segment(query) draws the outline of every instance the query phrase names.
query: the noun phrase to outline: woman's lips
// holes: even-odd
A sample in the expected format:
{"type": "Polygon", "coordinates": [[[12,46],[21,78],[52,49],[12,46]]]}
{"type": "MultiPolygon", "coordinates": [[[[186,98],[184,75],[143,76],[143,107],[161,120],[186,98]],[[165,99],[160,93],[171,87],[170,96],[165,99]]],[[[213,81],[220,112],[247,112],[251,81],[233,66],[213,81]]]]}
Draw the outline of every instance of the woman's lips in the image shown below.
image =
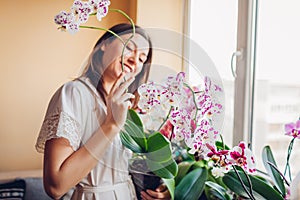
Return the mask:
{"type": "MultiPolygon", "coordinates": [[[[128,73],[132,72],[133,71],[131,67],[129,65],[125,64],[124,65],[124,71],[128,73]]],[[[122,65],[122,64],[121,63],[121,65],[122,65]]]]}

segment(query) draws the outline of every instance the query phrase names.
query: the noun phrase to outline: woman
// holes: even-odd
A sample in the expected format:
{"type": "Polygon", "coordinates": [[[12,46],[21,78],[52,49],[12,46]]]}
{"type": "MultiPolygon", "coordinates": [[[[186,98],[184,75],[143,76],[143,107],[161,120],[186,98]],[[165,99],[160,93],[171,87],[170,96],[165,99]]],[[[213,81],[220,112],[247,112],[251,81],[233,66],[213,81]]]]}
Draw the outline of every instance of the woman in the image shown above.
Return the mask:
{"type": "MultiPolygon", "coordinates": [[[[128,171],[128,160],[130,156],[130,152],[122,146],[118,133],[126,121],[127,109],[132,107],[136,99],[133,93],[141,83],[147,82],[152,56],[152,51],[150,38],[142,28],[136,26],[136,34],[128,44],[124,53],[124,66],[122,67],[121,57],[123,45],[120,39],[107,32],[98,40],[90,56],[83,74],[78,78],[65,84],[55,93],[50,102],[37,142],[36,147],[39,152],[44,152],[44,186],[48,195],[55,199],[60,199],[73,188],[71,199],[102,199],[107,200],[120,199],[124,200],[135,199],[134,189],[128,171]]],[[[147,191],[136,195],[141,195],[142,199],[169,199],[169,194],[165,187],[160,187],[155,191],[147,191]]],[[[132,26],[128,24],[120,24],[109,29],[121,37],[123,41],[128,40],[132,34],[132,26]]]]}

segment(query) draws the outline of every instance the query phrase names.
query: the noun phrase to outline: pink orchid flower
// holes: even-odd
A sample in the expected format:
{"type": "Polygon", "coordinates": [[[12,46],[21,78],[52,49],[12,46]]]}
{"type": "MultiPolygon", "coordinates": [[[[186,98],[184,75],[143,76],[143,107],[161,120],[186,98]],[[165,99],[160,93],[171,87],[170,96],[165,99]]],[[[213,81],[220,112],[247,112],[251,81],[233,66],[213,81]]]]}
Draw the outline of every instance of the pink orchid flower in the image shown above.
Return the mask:
{"type": "Polygon", "coordinates": [[[232,161],[231,161],[233,165],[237,165],[241,167],[245,170],[250,173],[254,173],[256,170],[256,165],[254,160],[254,156],[250,149],[246,148],[246,144],[244,142],[240,142],[238,146],[234,147],[230,154],[232,161]]]}
{"type": "Polygon", "coordinates": [[[285,125],[285,132],[286,132],[285,134],[293,137],[296,138],[300,139],[300,120],[297,120],[296,123],[289,123],[285,125]]]}
{"type": "Polygon", "coordinates": [[[62,11],[57,15],[55,16],[54,20],[56,24],[60,25],[59,29],[64,30],[66,30],[72,34],[73,34],[79,31],[79,23],[77,23],[75,19],[76,19],[75,15],[72,13],[68,13],[64,11],[62,11]]]}

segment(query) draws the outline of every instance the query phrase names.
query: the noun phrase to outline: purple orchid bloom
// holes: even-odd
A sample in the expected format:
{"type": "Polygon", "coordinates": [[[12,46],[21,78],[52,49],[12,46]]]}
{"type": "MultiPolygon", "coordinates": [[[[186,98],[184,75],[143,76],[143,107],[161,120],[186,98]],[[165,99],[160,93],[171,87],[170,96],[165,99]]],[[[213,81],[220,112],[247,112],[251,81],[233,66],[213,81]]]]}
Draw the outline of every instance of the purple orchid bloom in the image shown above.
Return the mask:
{"type": "Polygon", "coordinates": [[[293,137],[296,138],[300,139],[300,120],[297,120],[296,123],[289,123],[285,125],[285,132],[286,132],[285,134],[293,137]]]}

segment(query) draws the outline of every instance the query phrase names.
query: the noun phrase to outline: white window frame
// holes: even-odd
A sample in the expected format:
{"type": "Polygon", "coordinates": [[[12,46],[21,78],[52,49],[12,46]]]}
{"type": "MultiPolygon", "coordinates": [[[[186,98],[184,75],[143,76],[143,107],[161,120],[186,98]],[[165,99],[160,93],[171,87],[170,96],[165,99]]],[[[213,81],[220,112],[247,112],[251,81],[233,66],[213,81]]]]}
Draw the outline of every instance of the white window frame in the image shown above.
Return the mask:
{"type": "MultiPolygon", "coordinates": [[[[241,52],[241,55],[236,57],[235,82],[234,110],[233,133],[233,139],[232,144],[237,145],[241,141],[247,141],[251,149],[252,139],[253,115],[254,89],[255,75],[256,36],[257,25],[257,17],[258,9],[257,11],[258,0],[238,0],[238,12],[237,35],[237,43],[236,52],[241,52]]],[[[190,35],[190,26],[189,28],[190,20],[191,0],[183,1],[184,16],[183,17],[183,33],[186,35],[190,35]]],[[[189,57],[189,42],[183,39],[183,57],[189,57]]],[[[188,66],[183,66],[183,69],[188,73],[188,66]]]]}
{"type": "Polygon", "coordinates": [[[233,140],[234,145],[238,144],[242,140],[247,141],[251,149],[252,139],[253,116],[254,94],[255,73],[256,41],[257,19],[257,8],[258,0],[239,0],[238,5],[238,17],[237,40],[237,51],[241,51],[242,55],[237,57],[236,68],[235,91],[234,102],[234,117],[233,140]]]}

